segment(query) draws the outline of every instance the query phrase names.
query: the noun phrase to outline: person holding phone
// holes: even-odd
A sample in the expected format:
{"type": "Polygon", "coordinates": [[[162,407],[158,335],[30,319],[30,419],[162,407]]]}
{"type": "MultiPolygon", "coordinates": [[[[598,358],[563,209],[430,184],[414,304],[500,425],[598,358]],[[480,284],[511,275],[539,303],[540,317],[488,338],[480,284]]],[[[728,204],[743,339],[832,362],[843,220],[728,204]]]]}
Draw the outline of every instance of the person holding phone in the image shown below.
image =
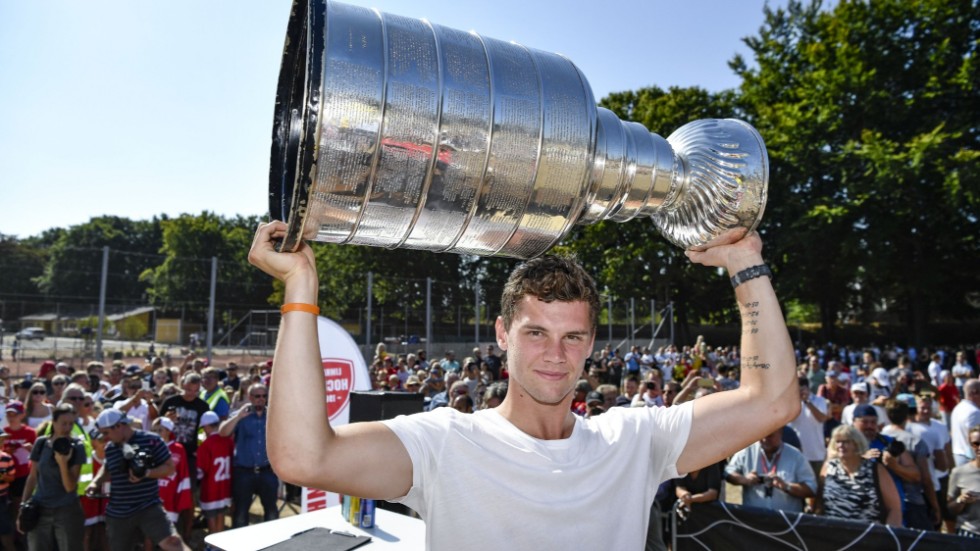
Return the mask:
{"type": "Polygon", "coordinates": [[[980,493],[980,424],[969,429],[968,434],[968,441],[974,453],[974,458],[969,462],[954,468],[951,472],[948,491],[948,512],[957,518],[957,535],[980,539],[980,493]]]}
{"type": "MultiPolygon", "coordinates": [[[[77,488],[82,466],[87,459],[83,443],[71,436],[76,416],[74,407],[70,404],[61,404],[52,410],[52,431],[50,435],[39,437],[31,451],[31,469],[24,486],[24,500],[30,499],[39,506],[41,514],[37,526],[28,533],[28,547],[32,550],[52,550],[56,548],[60,551],[81,550],[84,525],[84,515],[77,492],[77,488]]],[[[18,517],[18,529],[20,532],[20,521],[18,517]]]]}
{"type": "Polygon", "coordinates": [[[279,516],[276,502],[279,480],[272,468],[266,450],[266,407],[269,391],[263,383],[256,383],[249,388],[249,402],[220,425],[218,432],[221,437],[234,437],[235,445],[232,476],[233,482],[232,500],[234,509],[233,528],[249,525],[249,507],[254,496],[258,495],[263,508],[264,521],[274,520],[279,516]]]}

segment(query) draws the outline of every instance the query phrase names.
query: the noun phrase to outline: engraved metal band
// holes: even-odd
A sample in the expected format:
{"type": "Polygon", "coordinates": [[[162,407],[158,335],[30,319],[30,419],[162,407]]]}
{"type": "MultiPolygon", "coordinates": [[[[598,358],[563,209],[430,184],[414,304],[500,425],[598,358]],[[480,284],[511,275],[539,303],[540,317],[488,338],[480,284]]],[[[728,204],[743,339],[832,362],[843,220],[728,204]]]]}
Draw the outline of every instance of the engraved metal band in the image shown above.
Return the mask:
{"type": "Polygon", "coordinates": [[[731,282],[734,289],[744,282],[760,277],[766,276],[771,279],[773,274],[768,266],[764,264],[760,264],[744,269],[731,278],[731,282]]]}

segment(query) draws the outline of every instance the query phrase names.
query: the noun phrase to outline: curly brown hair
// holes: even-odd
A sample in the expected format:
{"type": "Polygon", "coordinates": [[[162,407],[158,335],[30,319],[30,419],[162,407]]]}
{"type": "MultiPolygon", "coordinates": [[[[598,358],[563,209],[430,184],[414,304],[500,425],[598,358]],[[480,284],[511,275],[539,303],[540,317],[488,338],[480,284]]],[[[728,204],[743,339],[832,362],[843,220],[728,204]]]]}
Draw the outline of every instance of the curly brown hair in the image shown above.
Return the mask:
{"type": "Polygon", "coordinates": [[[594,280],[574,258],[554,255],[546,255],[525,262],[517,266],[511,274],[504,288],[501,299],[501,315],[505,329],[509,329],[516,313],[518,303],[526,296],[533,296],[547,303],[558,301],[566,302],[583,301],[589,305],[592,332],[596,329],[600,307],[599,294],[594,280]]]}

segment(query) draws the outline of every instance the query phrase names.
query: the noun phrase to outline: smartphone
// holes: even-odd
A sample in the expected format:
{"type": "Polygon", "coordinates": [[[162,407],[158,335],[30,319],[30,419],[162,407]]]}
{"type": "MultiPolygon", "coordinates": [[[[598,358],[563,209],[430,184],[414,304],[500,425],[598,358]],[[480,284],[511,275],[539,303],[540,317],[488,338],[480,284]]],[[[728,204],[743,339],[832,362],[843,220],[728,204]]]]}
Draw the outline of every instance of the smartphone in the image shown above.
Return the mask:
{"type": "Polygon", "coordinates": [[[712,379],[708,378],[701,378],[698,382],[698,386],[704,388],[713,388],[714,386],[714,382],[712,379]]]}

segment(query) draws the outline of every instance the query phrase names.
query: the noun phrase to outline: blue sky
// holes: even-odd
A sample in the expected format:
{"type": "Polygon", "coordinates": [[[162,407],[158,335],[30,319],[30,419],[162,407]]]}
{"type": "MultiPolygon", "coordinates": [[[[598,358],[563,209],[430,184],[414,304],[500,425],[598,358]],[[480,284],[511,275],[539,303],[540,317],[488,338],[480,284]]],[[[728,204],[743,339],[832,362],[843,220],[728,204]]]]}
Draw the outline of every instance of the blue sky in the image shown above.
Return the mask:
{"type": "MultiPolygon", "coordinates": [[[[226,215],[265,214],[272,112],[281,51],[291,2],[287,0],[105,0],[94,2],[49,0],[40,2],[0,2],[0,233],[27,237],[52,227],[67,227],[106,213],[142,220],[163,213],[173,216],[207,210],[226,215]]],[[[380,11],[427,19],[436,23],[567,55],[584,71],[598,99],[612,92],[650,86],[699,86],[715,92],[738,84],[726,62],[737,52],[748,53],[740,38],[756,34],[762,22],[764,0],[666,0],[548,1],[348,0],[380,11]]]]}

